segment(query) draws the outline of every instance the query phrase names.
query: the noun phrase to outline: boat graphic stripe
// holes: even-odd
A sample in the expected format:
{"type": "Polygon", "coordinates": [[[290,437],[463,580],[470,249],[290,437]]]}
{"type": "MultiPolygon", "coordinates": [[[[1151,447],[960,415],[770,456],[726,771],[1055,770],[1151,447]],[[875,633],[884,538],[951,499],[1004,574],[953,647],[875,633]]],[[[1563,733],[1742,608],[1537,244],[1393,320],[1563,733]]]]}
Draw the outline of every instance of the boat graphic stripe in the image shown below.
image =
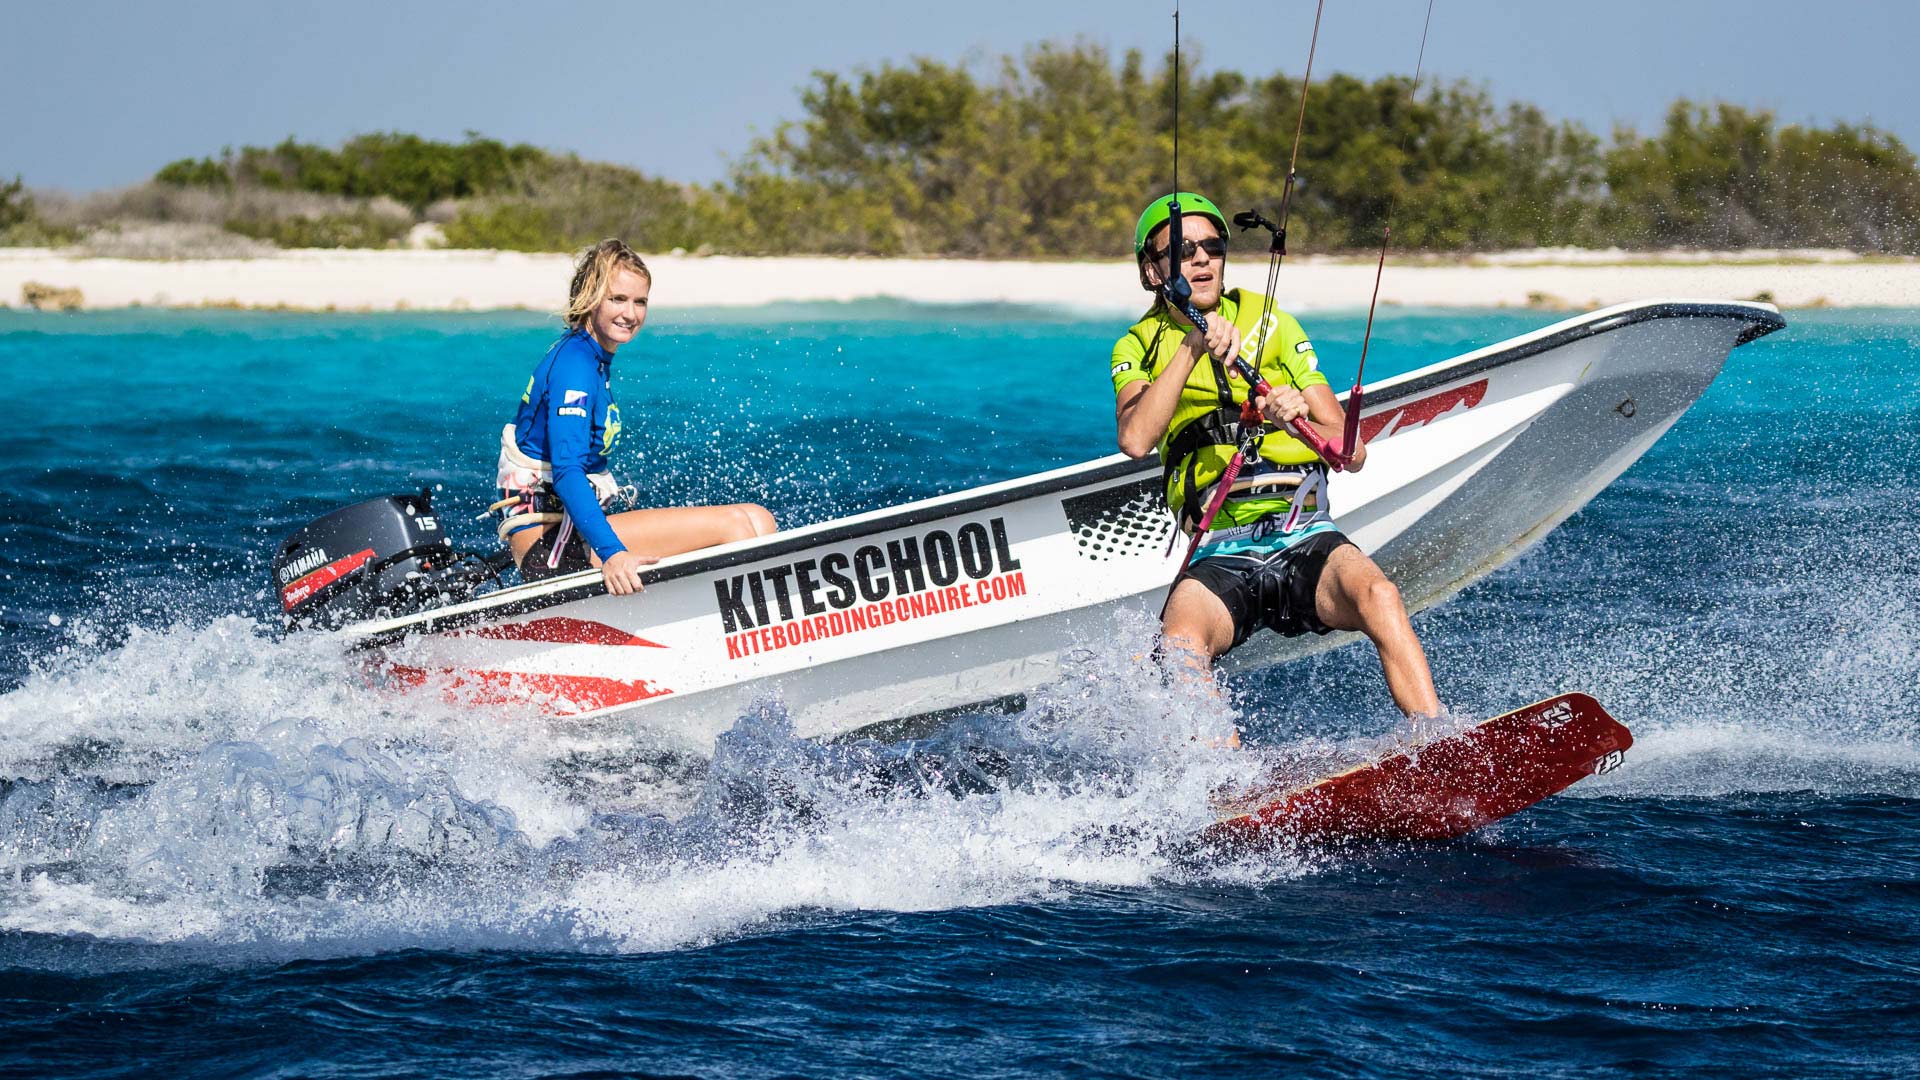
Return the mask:
{"type": "Polygon", "coordinates": [[[396,682],[411,688],[433,683],[439,685],[449,701],[465,705],[537,704],[546,716],[571,716],[606,709],[672,693],[671,689],[644,680],[630,681],[591,676],[481,670],[427,669],[403,665],[391,665],[388,672],[396,682]]]}
{"type": "Polygon", "coordinates": [[[564,617],[550,617],[523,622],[482,626],[460,632],[466,635],[498,640],[534,641],[567,644],[587,644],[613,646],[640,646],[663,648],[659,643],[642,638],[601,622],[564,617]]]}
{"type": "Polygon", "coordinates": [[[1397,407],[1365,416],[1361,419],[1361,436],[1363,441],[1371,442],[1384,431],[1389,435],[1410,428],[1424,425],[1457,408],[1470,409],[1484,400],[1489,388],[1489,379],[1482,379],[1470,384],[1442,391],[1397,407]]]}

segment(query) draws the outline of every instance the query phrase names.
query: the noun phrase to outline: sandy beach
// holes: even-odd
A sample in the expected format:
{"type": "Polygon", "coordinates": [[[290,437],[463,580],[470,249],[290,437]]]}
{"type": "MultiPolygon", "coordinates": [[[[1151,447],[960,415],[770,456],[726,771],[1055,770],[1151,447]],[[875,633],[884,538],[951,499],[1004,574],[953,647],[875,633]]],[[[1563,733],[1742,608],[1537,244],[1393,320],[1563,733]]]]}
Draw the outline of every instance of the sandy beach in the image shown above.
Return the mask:
{"type": "MultiPolygon", "coordinates": [[[[258,258],[167,261],[77,257],[53,249],[0,249],[0,304],[23,305],[29,284],[79,292],[67,301],[89,309],[139,306],[368,311],[419,310],[555,309],[572,268],[568,255],[444,250],[302,250],[258,258]]],[[[1841,252],[1643,253],[1548,250],[1439,260],[1409,256],[1388,262],[1380,296],[1387,305],[1587,309],[1640,298],[1767,299],[1785,308],[1920,306],[1920,260],[1864,258],[1841,252]]],[[[1103,313],[1133,311],[1143,300],[1127,262],[1044,262],[802,257],[758,258],[664,254],[648,258],[656,276],[654,303],[679,308],[736,307],[779,302],[840,302],[879,298],[947,304],[1022,303],[1103,313]]],[[[1289,259],[1281,271],[1281,302],[1295,311],[1365,308],[1372,285],[1375,266],[1368,258],[1301,257],[1289,259]]],[[[1231,266],[1229,284],[1260,288],[1266,263],[1260,253],[1244,253],[1231,266]]]]}

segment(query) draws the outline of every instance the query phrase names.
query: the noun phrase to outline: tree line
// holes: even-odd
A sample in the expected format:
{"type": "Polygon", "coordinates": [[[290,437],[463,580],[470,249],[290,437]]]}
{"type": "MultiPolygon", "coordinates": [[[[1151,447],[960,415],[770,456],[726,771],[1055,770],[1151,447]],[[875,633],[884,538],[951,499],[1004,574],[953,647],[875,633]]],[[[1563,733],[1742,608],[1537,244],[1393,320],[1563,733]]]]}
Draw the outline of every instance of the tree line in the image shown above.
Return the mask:
{"type": "MultiPolygon", "coordinates": [[[[1078,43],[1041,45],[999,61],[988,74],[925,59],[844,74],[818,71],[800,93],[799,115],[753,143],[718,184],[684,185],[627,168],[472,135],[457,144],[405,134],[364,134],[335,149],[288,141],[163,166],[141,206],[164,217],[169,193],[191,191],[233,207],[221,226],[285,246],[393,244],[420,220],[436,222],[450,246],[565,251],[617,234],[646,250],[1003,257],[1109,257],[1129,254],[1133,216],[1171,183],[1174,66],[1078,43]]],[[[1476,84],[1332,75],[1311,87],[1289,241],[1293,252],[1342,252],[1375,246],[1390,214],[1397,248],[1457,252],[1548,246],[1651,248],[1831,247],[1920,255],[1920,164],[1897,137],[1867,125],[1800,126],[1733,104],[1674,103],[1657,133],[1618,128],[1605,138],[1523,103],[1500,105],[1476,84]]],[[[1228,208],[1274,210],[1283,185],[1301,87],[1297,77],[1185,68],[1179,73],[1181,183],[1228,208]]]]}

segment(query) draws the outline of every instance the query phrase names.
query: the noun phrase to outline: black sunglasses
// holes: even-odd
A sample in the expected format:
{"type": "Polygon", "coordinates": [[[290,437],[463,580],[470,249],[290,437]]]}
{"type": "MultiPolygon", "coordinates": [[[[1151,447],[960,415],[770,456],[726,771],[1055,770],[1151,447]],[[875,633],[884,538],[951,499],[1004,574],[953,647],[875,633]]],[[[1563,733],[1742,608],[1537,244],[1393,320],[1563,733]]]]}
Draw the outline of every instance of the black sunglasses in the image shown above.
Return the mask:
{"type": "MultiPolygon", "coordinates": [[[[1228,250],[1228,243],[1225,237],[1212,237],[1202,240],[1183,239],[1180,250],[1180,260],[1184,262],[1192,259],[1198,250],[1204,250],[1211,257],[1217,259],[1224,258],[1228,250]]],[[[1167,248],[1152,254],[1155,260],[1167,257],[1171,249],[1167,248]]]]}

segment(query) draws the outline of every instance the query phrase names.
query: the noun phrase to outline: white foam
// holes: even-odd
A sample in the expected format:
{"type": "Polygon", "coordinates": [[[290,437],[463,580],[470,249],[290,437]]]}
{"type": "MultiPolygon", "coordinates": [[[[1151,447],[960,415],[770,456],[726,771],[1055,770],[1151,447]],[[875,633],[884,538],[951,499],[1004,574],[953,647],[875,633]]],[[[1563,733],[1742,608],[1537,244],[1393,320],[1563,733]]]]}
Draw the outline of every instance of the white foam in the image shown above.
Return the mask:
{"type": "MultiPolygon", "coordinates": [[[[827,747],[794,739],[777,705],[743,717],[710,765],[610,758],[584,770],[545,759],[524,715],[452,709],[433,695],[398,695],[363,684],[350,660],[322,638],[279,639],[244,619],[135,632],[114,649],[77,645],[39,665],[21,688],[0,698],[0,770],[18,780],[0,803],[0,867],[27,884],[3,892],[0,928],[148,942],[309,948],[324,952],[438,943],[655,950],[720,939],[806,912],[915,911],[1038,900],[1083,887],[1137,887],[1176,872],[1164,848],[1208,823],[1207,793],[1256,770],[1253,758],[1211,745],[1233,722],[1228,701],[1205,684],[1162,678],[1131,649],[1091,650],[1025,715],[968,720],[910,758],[873,746],[827,747]],[[1011,770],[953,795],[976,750],[1011,770]],[[626,767],[659,778],[667,797],[618,782],[626,767]],[[872,781],[883,767],[908,779],[895,790],[872,781]]],[[[1301,866],[1276,862],[1262,874],[1301,872],[1301,866]]]]}
{"type": "MultiPolygon", "coordinates": [[[[538,719],[524,711],[458,709],[432,694],[399,694],[370,686],[337,644],[319,636],[278,640],[261,625],[233,617],[132,632],[119,647],[102,648],[81,625],[66,652],[44,659],[0,708],[0,841],[0,929],[153,943],[337,953],[410,946],[571,948],[623,951],[683,948],[836,912],[933,910],[1051,900],[1085,889],[1139,888],[1200,873],[1167,853],[1209,822],[1208,795],[1257,772],[1257,758],[1212,745],[1236,720],[1229,699],[1206,685],[1160,675],[1135,645],[1151,633],[1143,615],[1133,624],[1100,628],[1020,716],[965,719],[903,758],[901,750],[796,741],[776,704],[740,718],[710,763],[615,752],[589,760],[550,761],[538,719]]],[[[1556,626],[1552,646],[1524,652],[1498,641],[1506,680],[1483,696],[1518,698],[1582,671],[1637,735],[1625,769],[1573,789],[1583,797],[1715,797],[1739,791],[1920,792],[1920,757],[1911,710],[1920,647],[1905,597],[1886,593],[1853,601],[1844,633],[1822,641],[1769,637],[1762,666],[1736,661],[1714,670],[1676,670],[1660,653],[1686,643],[1682,629],[1654,627],[1607,639],[1556,626]],[[1802,674],[1777,700],[1767,691],[1786,670],[1802,674]]],[[[1272,703],[1254,702],[1269,741],[1302,760],[1357,758],[1379,748],[1378,716],[1312,740],[1292,739],[1272,703]]],[[[1315,872],[1315,859],[1280,855],[1204,870],[1211,879],[1258,883],[1315,872]]],[[[1287,693],[1331,688],[1285,675],[1287,693]]],[[[1370,667],[1364,652],[1326,662],[1370,667]]]]}
{"type": "Polygon", "coordinates": [[[1590,796],[1670,796],[1708,798],[1744,793],[1807,791],[1830,795],[1873,794],[1920,797],[1920,747],[1899,737],[1875,740],[1813,731],[1796,733],[1738,722],[1700,722],[1676,727],[1651,726],[1635,731],[1635,743],[1623,768],[1572,789],[1572,794],[1590,796]]]}
{"type": "Polygon", "coordinates": [[[28,880],[23,887],[0,890],[8,901],[1,924],[13,931],[61,935],[81,935],[165,943],[210,937],[220,928],[218,915],[186,898],[158,901],[137,902],[104,894],[88,883],[56,883],[43,873],[28,880]]]}

